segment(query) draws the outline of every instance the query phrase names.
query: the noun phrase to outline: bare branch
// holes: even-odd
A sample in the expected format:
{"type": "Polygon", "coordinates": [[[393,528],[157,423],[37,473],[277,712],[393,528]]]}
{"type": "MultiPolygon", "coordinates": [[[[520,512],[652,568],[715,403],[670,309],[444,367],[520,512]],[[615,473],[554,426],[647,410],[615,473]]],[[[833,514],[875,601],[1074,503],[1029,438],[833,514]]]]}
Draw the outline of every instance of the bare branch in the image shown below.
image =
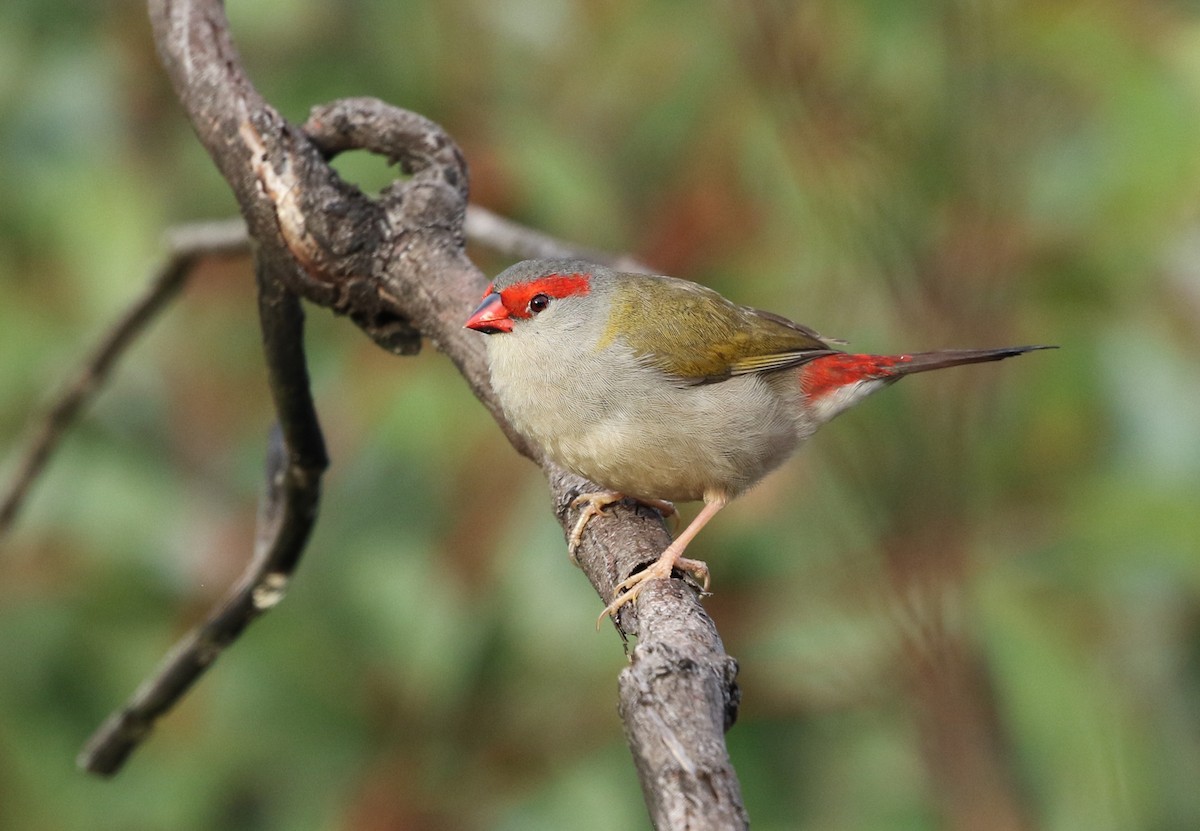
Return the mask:
{"type": "Polygon", "coordinates": [[[645,593],[655,593],[639,609],[641,638],[630,665],[619,674],[620,713],[656,829],[748,828],[749,819],[742,802],[740,786],[724,745],[723,735],[735,722],[741,694],[735,682],[738,668],[735,660],[727,655],[712,620],[702,611],[694,594],[679,580],[649,584],[645,593]],[[676,614],[676,605],[691,609],[688,616],[676,614]]]}
{"type": "MultiPolygon", "coordinates": [[[[396,353],[412,353],[425,337],[450,358],[517,449],[544,467],[564,534],[575,524],[570,499],[590,485],[556,467],[505,422],[489,383],[481,339],[461,326],[487,281],[463,253],[467,171],[456,146],[436,124],[373,99],[344,100],[316,109],[303,129],[295,128],[264,102],[245,76],[218,0],[150,0],[150,11],[159,52],[198,136],[235,193],[248,226],[266,262],[281,264],[273,273],[294,294],[348,316],[378,343],[396,353]],[[356,147],[383,154],[413,175],[392,185],[374,201],[340,179],[325,163],[330,156],[356,147]]],[[[746,826],[737,783],[724,748],[723,731],[732,723],[737,706],[736,665],[727,657],[695,591],[681,580],[670,580],[644,592],[620,614],[619,630],[640,639],[630,668],[622,674],[622,712],[652,816],[658,828],[726,828],[746,826]]],[[[591,526],[578,551],[579,563],[603,599],[612,599],[614,584],[657,557],[668,539],[660,518],[624,506],[591,526]]],[[[128,748],[162,710],[162,697],[146,702],[150,718],[134,718],[122,732],[128,748]]],[[[265,588],[250,572],[229,602],[254,606],[254,587],[265,588]]],[[[215,654],[206,640],[181,647],[196,661],[215,654]]],[[[243,605],[237,615],[242,629],[255,613],[243,605]]],[[[127,751],[117,742],[116,766],[127,751]]]]}
{"type": "Polygon", "coordinates": [[[328,464],[324,444],[311,397],[303,346],[303,314],[299,301],[274,278],[260,255],[258,264],[259,306],[270,385],[279,420],[268,442],[266,486],[260,507],[254,557],[237,584],[201,625],[189,632],[174,647],[157,670],[143,682],[125,706],[111,715],[89,740],[76,761],[84,770],[110,776],[120,770],[130,753],[148,736],[156,720],[173,706],[253,620],[270,610],[283,598],[316,519],[321,475],[328,464]]]}
{"type": "Polygon", "coordinates": [[[248,251],[248,239],[243,221],[235,219],[218,222],[197,223],[178,228],[168,236],[169,255],[151,278],[145,289],[85,356],[78,370],[37,422],[7,487],[0,494],[0,539],[10,530],[33,485],[70,427],[102,387],[117,360],[179,292],[198,262],[205,257],[245,255],[248,251]]]}
{"type": "Polygon", "coordinates": [[[587,260],[623,270],[650,273],[654,270],[638,260],[627,255],[614,255],[600,250],[576,245],[522,225],[477,205],[471,205],[467,208],[464,227],[468,239],[516,259],[565,258],[587,260]]]}
{"type": "MultiPolygon", "coordinates": [[[[724,734],[736,720],[740,699],[736,661],[726,654],[715,625],[700,603],[698,591],[682,579],[652,582],[636,599],[619,611],[618,631],[638,638],[630,664],[619,677],[619,708],[648,807],[656,829],[736,829],[749,827],[737,777],[724,744],[724,734]]],[[[670,541],[661,516],[650,508],[632,502],[620,511],[620,521],[592,522],[579,553],[579,564],[607,604],[614,598],[613,587],[638,568],[655,559],[670,541]]],[[[596,489],[586,480],[551,466],[546,468],[557,516],[566,533],[573,527],[579,509],[569,507],[576,495],[596,489]]]]}

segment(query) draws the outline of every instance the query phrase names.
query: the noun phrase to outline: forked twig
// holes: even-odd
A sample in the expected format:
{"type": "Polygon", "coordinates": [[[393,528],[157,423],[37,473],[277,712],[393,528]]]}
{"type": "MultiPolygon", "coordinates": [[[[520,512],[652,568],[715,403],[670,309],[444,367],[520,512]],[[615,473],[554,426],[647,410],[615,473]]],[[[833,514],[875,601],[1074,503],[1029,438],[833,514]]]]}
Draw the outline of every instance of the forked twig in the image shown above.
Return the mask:
{"type": "Polygon", "coordinates": [[[222,221],[191,224],[177,228],[168,237],[169,253],[144,290],[86,355],[78,369],[37,423],[6,487],[0,493],[0,539],[11,528],[32,487],[71,425],[99,391],[117,360],[179,292],[198,262],[206,257],[242,255],[249,251],[249,241],[244,224],[239,218],[222,221]]]}
{"type": "Polygon", "coordinates": [[[154,673],[143,682],[125,706],[111,715],[88,741],[76,762],[90,772],[108,776],[117,772],[134,749],[147,737],[157,719],[170,709],[253,620],[270,610],[283,598],[316,519],[321,476],[328,463],[324,444],[311,396],[303,345],[303,313],[299,300],[272,275],[265,256],[257,256],[260,318],[270,385],[278,417],[268,443],[266,488],[260,505],[254,557],[239,582],[201,624],[181,639],[154,673]]]}

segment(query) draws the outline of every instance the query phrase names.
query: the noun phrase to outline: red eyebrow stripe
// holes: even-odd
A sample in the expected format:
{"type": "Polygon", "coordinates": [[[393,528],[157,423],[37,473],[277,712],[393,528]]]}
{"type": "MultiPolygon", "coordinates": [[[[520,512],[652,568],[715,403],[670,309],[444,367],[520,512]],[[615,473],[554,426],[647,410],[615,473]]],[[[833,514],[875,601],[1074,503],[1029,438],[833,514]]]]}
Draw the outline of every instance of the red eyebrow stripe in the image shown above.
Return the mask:
{"type": "Polygon", "coordinates": [[[502,303],[513,317],[526,318],[530,316],[528,308],[530,299],[538,294],[544,294],[552,298],[559,299],[571,296],[587,295],[590,291],[590,275],[583,273],[560,274],[553,273],[527,282],[512,285],[501,292],[502,303]]]}

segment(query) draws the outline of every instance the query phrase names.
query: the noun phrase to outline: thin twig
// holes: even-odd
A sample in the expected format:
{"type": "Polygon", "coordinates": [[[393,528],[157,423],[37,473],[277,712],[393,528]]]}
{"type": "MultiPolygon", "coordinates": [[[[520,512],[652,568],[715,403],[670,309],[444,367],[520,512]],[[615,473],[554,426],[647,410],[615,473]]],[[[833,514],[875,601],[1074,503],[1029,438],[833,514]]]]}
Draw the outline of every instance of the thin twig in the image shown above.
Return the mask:
{"type": "Polygon", "coordinates": [[[624,254],[615,255],[605,251],[581,246],[529,228],[477,205],[469,205],[466,212],[464,228],[467,239],[499,253],[519,259],[562,258],[583,259],[628,271],[651,272],[651,268],[636,259],[624,254]]]}
{"type": "Polygon", "coordinates": [[[207,257],[243,255],[250,249],[244,223],[239,219],[191,224],[177,228],[168,237],[169,255],[152,276],[146,287],[85,357],[74,375],[36,423],[8,484],[0,493],[0,539],[10,530],[31,489],[69,428],[102,387],[117,360],[179,292],[199,261],[207,257]]]}
{"type": "Polygon", "coordinates": [[[324,444],[311,397],[303,346],[303,313],[298,299],[268,273],[264,255],[258,255],[259,304],[268,374],[280,424],[271,431],[267,456],[266,486],[260,507],[254,556],[241,579],[201,624],[179,641],[154,673],[143,682],[125,706],[111,715],[88,741],[76,761],[83,769],[108,776],[118,772],[132,751],[148,736],[156,720],[170,709],[253,620],[270,610],[283,598],[316,519],[321,475],[328,464],[324,444]]]}

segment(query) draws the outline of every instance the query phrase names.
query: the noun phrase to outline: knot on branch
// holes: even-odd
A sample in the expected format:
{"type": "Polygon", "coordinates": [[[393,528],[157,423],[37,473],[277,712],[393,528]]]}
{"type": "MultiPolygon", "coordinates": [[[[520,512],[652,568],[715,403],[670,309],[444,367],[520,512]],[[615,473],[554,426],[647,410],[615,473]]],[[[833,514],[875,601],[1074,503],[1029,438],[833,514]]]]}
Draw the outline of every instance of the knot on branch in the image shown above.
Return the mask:
{"type": "Polygon", "coordinates": [[[375,280],[350,276],[339,285],[337,295],[329,305],[335,312],[346,315],[380,346],[396,355],[416,355],[421,349],[421,335],[403,311],[400,303],[375,280]]]}
{"type": "MultiPolygon", "coordinates": [[[[700,708],[704,702],[721,704],[720,720],[722,732],[728,731],[736,721],[741,699],[741,692],[736,680],[739,668],[736,660],[705,643],[696,653],[686,653],[667,641],[646,641],[633,650],[631,665],[621,672],[620,684],[634,694],[628,698],[623,697],[623,705],[636,703],[637,708],[662,706],[662,702],[680,700],[669,694],[663,687],[683,687],[692,694],[683,698],[700,708]],[[696,660],[697,654],[712,660],[696,660]]],[[[690,717],[700,717],[693,711],[690,717]]]]}
{"type": "Polygon", "coordinates": [[[269,214],[249,212],[248,221],[273,222],[281,247],[271,246],[272,234],[259,230],[265,256],[283,255],[277,269],[290,291],[350,318],[382,347],[400,355],[418,352],[421,338],[396,298],[383,289],[382,266],[391,257],[393,233],[382,207],[355,187],[341,180],[309,137],[265,109],[240,122],[237,136],[250,152],[250,171],[270,208],[269,214]]]}
{"type": "Polygon", "coordinates": [[[710,642],[681,645],[677,642],[654,639],[654,632],[634,650],[632,662],[620,675],[620,711],[639,773],[653,784],[647,791],[647,802],[656,828],[746,828],[748,824],[738,785],[720,737],[734,722],[740,695],[735,680],[737,663],[725,655],[712,628],[710,642]]]}
{"type": "Polygon", "coordinates": [[[303,128],[312,142],[328,159],[348,150],[360,149],[383,156],[412,178],[394,183],[381,193],[381,202],[390,219],[401,229],[439,228],[453,232],[460,243],[469,187],[467,164],[459,148],[440,126],[424,117],[374,98],[362,97],[340,100],[313,108],[303,128]]]}

